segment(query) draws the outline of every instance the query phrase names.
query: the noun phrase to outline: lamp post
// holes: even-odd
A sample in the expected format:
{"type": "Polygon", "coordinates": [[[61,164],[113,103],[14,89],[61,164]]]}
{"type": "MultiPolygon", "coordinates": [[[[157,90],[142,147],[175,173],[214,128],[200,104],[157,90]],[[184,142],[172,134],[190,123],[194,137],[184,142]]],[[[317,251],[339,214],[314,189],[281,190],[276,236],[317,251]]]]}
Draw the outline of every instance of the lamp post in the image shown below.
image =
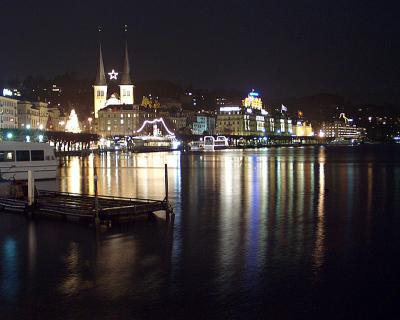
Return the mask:
{"type": "Polygon", "coordinates": [[[89,128],[89,132],[92,132],[92,119],[93,121],[92,117],[90,117],[88,118],[89,128]]]}

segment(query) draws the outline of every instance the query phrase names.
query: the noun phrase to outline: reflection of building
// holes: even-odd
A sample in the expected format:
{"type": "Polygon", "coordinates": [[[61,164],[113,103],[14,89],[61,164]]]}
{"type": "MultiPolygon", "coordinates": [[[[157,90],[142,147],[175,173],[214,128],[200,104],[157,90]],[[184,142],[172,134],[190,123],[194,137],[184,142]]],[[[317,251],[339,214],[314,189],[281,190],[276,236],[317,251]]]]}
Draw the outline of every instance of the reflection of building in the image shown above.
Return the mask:
{"type": "Polygon", "coordinates": [[[366,129],[361,127],[357,127],[356,125],[352,125],[344,122],[338,121],[333,122],[335,123],[323,123],[322,127],[322,131],[325,135],[327,137],[344,138],[353,139],[357,139],[361,138],[365,136],[366,129]]]}
{"type": "Polygon", "coordinates": [[[12,98],[2,97],[0,95],[0,128],[18,128],[17,105],[17,100],[11,99],[12,98]]]}

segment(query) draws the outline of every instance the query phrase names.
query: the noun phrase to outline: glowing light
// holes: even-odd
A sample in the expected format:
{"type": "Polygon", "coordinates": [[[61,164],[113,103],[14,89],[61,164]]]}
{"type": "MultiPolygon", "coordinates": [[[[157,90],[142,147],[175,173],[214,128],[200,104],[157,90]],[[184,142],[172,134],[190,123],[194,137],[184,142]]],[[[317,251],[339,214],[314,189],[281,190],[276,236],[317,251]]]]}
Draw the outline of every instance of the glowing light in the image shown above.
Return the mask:
{"type": "Polygon", "coordinates": [[[114,71],[116,70],[112,69],[113,70],[109,73],[107,74],[110,76],[110,80],[114,79],[117,80],[118,73],[114,71]]]}
{"type": "Polygon", "coordinates": [[[29,125],[28,123],[26,126],[26,129],[30,129],[31,127],[30,123],[29,125]]]}
{"type": "Polygon", "coordinates": [[[350,121],[349,120],[345,115],[345,113],[340,113],[339,117],[340,118],[338,119],[343,118],[346,124],[350,121]]]}
{"type": "Polygon", "coordinates": [[[142,125],[141,128],[136,131],[138,133],[142,131],[147,124],[151,124],[162,123],[165,129],[170,135],[174,135],[174,133],[169,130],[166,125],[162,117],[158,119],[150,120],[145,120],[142,125]]]}
{"type": "Polygon", "coordinates": [[[249,93],[249,96],[256,97],[260,96],[259,95],[259,93],[254,91],[254,90],[253,88],[252,92],[249,93]]]}
{"type": "Polygon", "coordinates": [[[38,138],[39,142],[43,142],[44,135],[43,137],[43,135],[39,135],[38,138]]]}
{"type": "Polygon", "coordinates": [[[252,109],[250,108],[248,108],[246,109],[247,113],[252,113],[252,109]]]}
{"type": "Polygon", "coordinates": [[[79,124],[78,116],[77,115],[74,109],[72,109],[70,113],[69,118],[66,123],[65,126],[65,131],[67,132],[80,133],[81,131],[79,124]]]}
{"type": "Polygon", "coordinates": [[[321,130],[320,129],[319,136],[320,137],[322,137],[320,138],[325,137],[325,133],[321,130]]]}
{"type": "Polygon", "coordinates": [[[7,136],[8,139],[12,139],[13,135],[10,131],[9,133],[8,131],[7,136]]]}
{"type": "Polygon", "coordinates": [[[242,105],[247,108],[252,108],[260,110],[262,109],[262,101],[260,97],[259,99],[259,95],[256,91],[255,93],[254,88],[243,101],[242,99],[242,105]]]}
{"type": "Polygon", "coordinates": [[[3,91],[3,96],[12,96],[12,91],[9,89],[4,88],[3,91]]]}
{"type": "Polygon", "coordinates": [[[233,107],[221,107],[220,110],[222,112],[239,111],[240,111],[241,108],[237,106],[233,107]]]}
{"type": "Polygon", "coordinates": [[[29,143],[31,139],[30,136],[27,135],[26,138],[26,142],[28,142],[29,143]]]}
{"type": "Polygon", "coordinates": [[[40,124],[39,127],[40,130],[43,130],[43,124],[40,124]]]}

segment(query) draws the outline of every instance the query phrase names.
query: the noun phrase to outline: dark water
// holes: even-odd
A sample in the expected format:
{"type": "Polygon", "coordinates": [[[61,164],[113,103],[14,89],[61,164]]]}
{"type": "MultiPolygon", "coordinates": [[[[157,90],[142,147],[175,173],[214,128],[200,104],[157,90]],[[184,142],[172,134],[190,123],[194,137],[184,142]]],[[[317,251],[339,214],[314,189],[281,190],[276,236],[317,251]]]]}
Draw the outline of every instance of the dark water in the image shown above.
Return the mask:
{"type": "Polygon", "coordinates": [[[105,156],[85,159],[69,158],[62,169],[60,181],[40,184],[46,188],[93,193],[93,165],[99,167],[99,193],[163,199],[163,164],[169,164],[170,199],[174,204],[176,215],[174,226],[167,226],[162,213],[154,219],[139,220],[128,226],[114,227],[106,232],[97,232],[87,227],[63,222],[43,220],[30,221],[18,215],[0,213],[0,319],[120,319],[213,318],[236,319],[268,318],[273,319],[314,318],[360,319],[365,318],[398,318],[400,258],[400,148],[393,146],[331,147],[315,147],[216,152],[199,155],[181,155],[177,153],[105,156]]]}

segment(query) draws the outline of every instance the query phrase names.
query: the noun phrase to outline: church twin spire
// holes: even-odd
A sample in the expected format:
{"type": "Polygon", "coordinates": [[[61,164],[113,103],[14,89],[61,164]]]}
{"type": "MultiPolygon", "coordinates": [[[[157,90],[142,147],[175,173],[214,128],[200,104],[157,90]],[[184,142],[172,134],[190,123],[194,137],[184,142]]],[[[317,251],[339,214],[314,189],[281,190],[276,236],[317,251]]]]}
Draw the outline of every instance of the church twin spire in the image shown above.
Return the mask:
{"type": "MultiPolygon", "coordinates": [[[[104,65],[102,52],[101,41],[99,47],[99,55],[98,66],[95,83],[93,87],[94,89],[94,112],[95,118],[98,118],[98,114],[100,110],[109,105],[134,105],[134,86],[130,74],[130,69],[127,38],[125,41],[125,47],[123,67],[119,84],[119,95],[114,92],[108,100],[108,86],[104,69],[104,65]]],[[[113,70],[110,74],[110,79],[117,79],[117,73],[113,70]]],[[[127,25],[124,25],[125,35],[127,31],[127,25]]],[[[99,28],[99,32],[102,32],[101,28],[99,28]]]]}
{"type": "Polygon", "coordinates": [[[96,78],[95,85],[98,86],[103,86],[107,85],[106,80],[104,68],[104,66],[102,54],[101,44],[100,42],[99,51],[99,63],[96,78]]]}
{"type": "MultiPolygon", "coordinates": [[[[125,41],[125,47],[124,58],[123,69],[121,75],[120,85],[133,85],[130,74],[130,67],[128,49],[128,43],[126,39],[125,41]]],[[[96,78],[95,83],[96,86],[103,86],[107,85],[105,73],[104,69],[104,65],[101,45],[101,41],[99,47],[99,61],[96,78]]],[[[127,25],[124,25],[124,32],[127,33],[127,25]]],[[[98,32],[99,30],[99,33],[103,30],[99,27],[98,32]]]]}

